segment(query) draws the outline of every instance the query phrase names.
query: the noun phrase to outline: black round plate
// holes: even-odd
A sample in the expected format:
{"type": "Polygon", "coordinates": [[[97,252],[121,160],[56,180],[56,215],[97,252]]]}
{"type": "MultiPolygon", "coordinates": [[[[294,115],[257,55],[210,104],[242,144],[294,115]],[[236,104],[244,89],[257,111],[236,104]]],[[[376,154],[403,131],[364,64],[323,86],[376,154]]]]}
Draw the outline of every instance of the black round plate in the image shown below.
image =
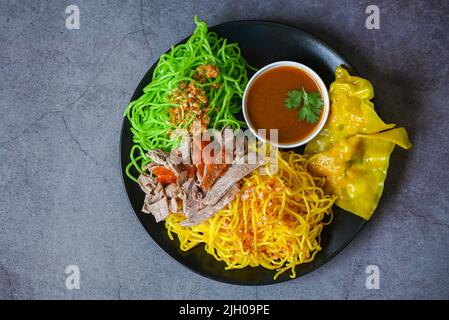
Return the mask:
{"type": "MultiPolygon", "coordinates": [[[[327,45],[320,40],[305,32],[292,27],[276,23],[260,21],[238,21],[219,25],[209,28],[220,36],[227,38],[229,42],[237,42],[241,48],[242,54],[250,64],[258,68],[275,61],[288,60],[300,62],[314,69],[321,77],[328,87],[334,79],[334,72],[337,66],[344,65],[355,73],[348,61],[327,45]]],[[[131,205],[139,221],[158,246],[176,260],[193,271],[212,279],[229,283],[245,285],[261,285],[277,283],[290,280],[290,272],[285,272],[275,282],[273,278],[275,271],[265,269],[261,267],[249,267],[242,269],[224,271],[225,263],[217,261],[210,255],[205,252],[203,244],[198,246],[187,252],[179,250],[179,240],[170,240],[163,223],[157,224],[152,216],[141,212],[144,199],[144,194],[138,185],[127,177],[124,170],[129,161],[129,154],[132,144],[132,137],[129,121],[125,118],[123,123],[121,135],[121,165],[124,184],[131,205]]],[[[334,221],[323,229],[321,240],[322,249],[312,262],[297,266],[296,271],[299,277],[323,265],[341,251],[355,236],[365,224],[365,220],[344,211],[334,205],[334,221]]],[[[144,87],[151,81],[156,62],[148,71],[139,84],[130,101],[138,98],[142,95],[144,87]]]]}

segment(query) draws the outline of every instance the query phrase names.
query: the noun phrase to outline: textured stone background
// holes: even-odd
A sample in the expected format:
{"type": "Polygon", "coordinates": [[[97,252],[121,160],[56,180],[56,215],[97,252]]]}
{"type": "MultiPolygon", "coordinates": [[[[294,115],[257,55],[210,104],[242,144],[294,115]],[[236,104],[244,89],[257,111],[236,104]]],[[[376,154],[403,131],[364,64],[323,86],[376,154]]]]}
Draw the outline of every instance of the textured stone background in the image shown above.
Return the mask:
{"type": "Polygon", "coordinates": [[[449,118],[448,61],[449,7],[447,1],[251,1],[197,1],[191,3],[164,1],[48,1],[2,1],[0,8],[0,298],[123,298],[276,298],[292,299],[449,298],[449,271],[448,126],[449,118]],[[382,203],[372,221],[344,251],[324,267],[296,281],[263,287],[240,287],[210,281],[187,270],[160,251],[139,225],[127,202],[120,176],[118,145],[123,110],[143,74],[161,53],[193,31],[193,14],[207,21],[209,25],[240,19],[268,19],[300,27],[321,37],[351,61],[361,74],[369,78],[375,84],[377,108],[383,119],[406,126],[415,147],[409,151],[395,149],[382,203]],[[381,271],[381,289],[365,290],[365,267],[370,264],[378,264],[381,271]],[[81,271],[81,290],[65,289],[65,267],[71,264],[77,264],[81,271]],[[65,29],[65,7],[77,3],[81,12],[81,30],[65,29]],[[365,29],[365,7],[377,3],[381,12],[381,30],[365,29]]]}

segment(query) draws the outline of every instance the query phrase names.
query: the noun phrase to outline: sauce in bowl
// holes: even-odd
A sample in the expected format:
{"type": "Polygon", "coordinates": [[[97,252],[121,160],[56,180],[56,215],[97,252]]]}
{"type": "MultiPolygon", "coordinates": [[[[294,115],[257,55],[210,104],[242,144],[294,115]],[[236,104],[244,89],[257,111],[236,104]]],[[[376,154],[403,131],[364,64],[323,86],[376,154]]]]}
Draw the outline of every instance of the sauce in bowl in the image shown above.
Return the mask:
{"type": "Polygon", "coordinates": [[[259,129],[267,129],[268,140],[270,140],[269,133],[269,129],[278,129],[278,139],[277,144],[281,147],[292,147],[306,143],[314,133],[317,134],[324,124],[328,113],[329,105],[327,92],[325,87],[320,78],[313,71],[297,66],[303,66],[293,62],[280,62],[268,66],[261,70],[251,80],[245,92],[244,99],[244,112],[245,118],[253,132],[259,129]],[[303,88],[307,92],[317,92],[320,94],[323,104],[319,118],[315,123],[310,123],[298,117],[298,109],[288,109],[285,105],[285,100],[289,92],[303,88]]]}

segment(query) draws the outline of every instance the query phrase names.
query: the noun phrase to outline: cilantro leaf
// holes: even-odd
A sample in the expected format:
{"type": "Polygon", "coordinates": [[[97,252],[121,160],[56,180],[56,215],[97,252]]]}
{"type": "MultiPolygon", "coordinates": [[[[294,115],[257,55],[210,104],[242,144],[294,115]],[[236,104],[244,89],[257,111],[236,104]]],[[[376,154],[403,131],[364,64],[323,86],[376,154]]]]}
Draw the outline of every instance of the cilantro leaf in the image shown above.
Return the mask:
{"type": "Polygon", "coordinates": [[[293,109],[298,108],[303,98],[303,92],[302,92],[298,90],[293,90],[288,92],[287,97],[284,102],[286,108],[289,109],[293,109]]]}
{"type": "Polygon", "coordinates": [[[318,121],[319,118],[317,114],[312,111],[311,109],[303,107],[298,114],[299,119],[307,121],[307,122],[312,124],[318,121]]]}
{"type": "Polygon", "coordinates": [[[312,124],[318,121],[322,109],[323,103],[321,96],[319,92],[306,92],[303,86],[300,90],[293,90],[287,93],[287,97],[285,100],[285,104],[286,108],[291,109],[295,109],[299,108],[302,101],[302,106],[298,113],[299,120],[304,120],[311,124],[312,124]]]}
{"type": "Polygon", "coordinates": [[[318,92],[312,92],[308,94],[309,105],[312,110],[316,113],[322,112],[321,111],[321,109],[323,105],[323,102],[321,96],[318,92]]]}

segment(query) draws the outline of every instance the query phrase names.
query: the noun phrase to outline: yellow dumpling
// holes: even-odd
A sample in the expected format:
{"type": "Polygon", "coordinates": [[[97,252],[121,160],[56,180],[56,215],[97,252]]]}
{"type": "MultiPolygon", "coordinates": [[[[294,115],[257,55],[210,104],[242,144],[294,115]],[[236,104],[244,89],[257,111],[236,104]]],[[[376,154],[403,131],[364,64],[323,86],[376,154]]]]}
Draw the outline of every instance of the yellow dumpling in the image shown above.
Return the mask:
{"type": "Polygon", "coordinates": [[[342,139],[359,133],[368,134],[374,133],[393,128],[396,124],[385,124],[375,111],[373,103],[369,100],[374,97],[374,91],[372,85],[368,80],[358,77],[349,75],[348,71],[341,67],[336,68],[336,79],[330,86],[329,94],[331,105],[329,116],[326,124],[317,137],[307,144],[306,149],[306,153],[315,153],[323,151],[331,147],[342,139]]]}
{"type": "Polygon", "coordinates": [[[405,128],[399,127],[401,128],[397,128],[377,133],[373,134],[365,135],[358,135],[360,136],[369,139],[388,141],[393,143],[399,146],[404,149],[408,149],[412,147],[412,145],[410,142],[406,131],[405,128]]]}
{"type": "Polygon", "coordinates": [[[371,217],[377,205],[382,194],[389,164],[390,155],[394,148],[395,143],[399,142],[404,145],[408,142],[404,128],[398,128],[387,131],[388,133],[380,139],[374,137],[378,134],[368,135],[358,135],[342,140],[333,147],[326,151],[314,155],[309,159],[308,168],[312,174],[317,176],[326,177],[326,182],[324,187],[325,193],[334,194],[338,196],[336,203],[339,207],[358,215],[367,220],[371,217]]]}
{"type": "Polygon", "coordinates": [[[324,128],[316,138],[307,144],[305,152],[311,155],[308,166],[312,174],[326,178],[325,192],[339,196],[335,204],[342,208],[368,220],[372,215],[382,194],[389,163],[389,157],[396,144],[405,149],[411,148],[411,144],[404,128],[393,128],[395,124],[385,124],[378,116],[371,101],[374,95],[373,88],[370,82],[359,77],[351,76],[343,67],[338,67],[336,71],[336,80],[331,84],[330,91],[331,106],[330,115],[324,128]]]}

